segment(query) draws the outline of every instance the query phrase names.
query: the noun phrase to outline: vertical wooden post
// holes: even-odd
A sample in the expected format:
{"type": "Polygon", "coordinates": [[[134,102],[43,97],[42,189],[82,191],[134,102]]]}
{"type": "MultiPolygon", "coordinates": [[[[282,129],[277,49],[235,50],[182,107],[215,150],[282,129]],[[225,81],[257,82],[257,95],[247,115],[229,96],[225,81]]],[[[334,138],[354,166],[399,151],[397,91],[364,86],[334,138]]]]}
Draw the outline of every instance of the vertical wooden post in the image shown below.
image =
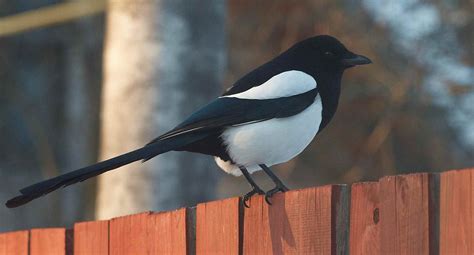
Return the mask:
{"type": "Polygon", "coordinates": [[[44,229],[32,229],[30,232],[30,255],[52,255],[50,254],[59,255],[66,255],[66,229],[62,228],[46,228],[44,229]]]}
{"type": "Polygon", "coordinates": [[[380,254],[380,238],[379,234],[380,228],[379,220],[380,222],[379,195],[379,186],[378,182],[366,182],[364,183],[357,183],[352,185],[351,194],[350,226],[350,253],[355,255],[376,254],[380,254]]]}
{"type": "Polygon", "coordinates": [[[244,254],[344,254],[347,249],[347,223],[348,217],[347,190],[345,186],[335,185],[293,191],[277,194],[271,198],[272,206],[267,205],[262,196],[254,196],[250,202],[250,208],[244,210],[244,231],[243,250],[244,254]]]}
{"type": "Polygon", "coordinates": [[[383,255],[389,253],[396,254],[438,254],[438,240],[439,232],[436,224],[439,211],[436,188],[436,177],[431,174],[423,173],[421,174],[412,174],[400,176],[393,176],[382,178],[379,183],[380,213],[380,250],[383,255]]]}
{"type": "Polygon", "coordinates": [[[27,231],[14,231],[16,232],[0,233],[0,255],[8,255],[12,254],[21,255],[26,255],[28,254],[28,250],[29,232],[27,231]]]}
{"type": "Polygon", "coordinates": [[[452,171],[442,173],[440,179],[440,254],[474,254],[474,173],[472,168],[468,170],[452,171]]]}
{"type": "Polygon", "coordinates": [[[239,254],[241,240],[240,215],[240,198],[231,198],[229,199],[222,200],[199,204],[197,207],[196,216],[196,254],[239,254]]]}
{"type": "Polygon", "coordinates": [[[109,254],[109,221],[92,221],[90,222],[86,222],[76,223],[74,226],[74,254],[77,255],[100,254],[109,254]]]}

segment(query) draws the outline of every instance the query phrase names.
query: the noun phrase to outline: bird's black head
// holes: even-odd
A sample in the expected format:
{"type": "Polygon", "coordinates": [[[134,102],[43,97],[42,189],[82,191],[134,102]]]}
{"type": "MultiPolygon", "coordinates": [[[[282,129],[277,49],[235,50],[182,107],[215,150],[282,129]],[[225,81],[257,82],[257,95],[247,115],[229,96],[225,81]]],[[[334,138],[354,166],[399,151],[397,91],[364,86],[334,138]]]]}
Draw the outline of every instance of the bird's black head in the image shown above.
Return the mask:
{"type": "Polygon", "coordinates": [[[288,69],[294,68],[305,72],[313,76],[317,83],[318,92],[321,97],[323,108],[322,114],[323,118],[321,123],[320,130],[326,126],[336,111],[340,94],[342,74],[348,68],[358,65],[370,64],[371,60],[366,57],[354,53],[350,51],[340,42],[336,38],[326,35],[322,35],[306,39],[296,44],[287,51],[281,55],[282,62],[288,64],[288,69]]]}
{"type": "Polygon", "coordinates": [[[311,71],[322,72],[341,72],[348,68],[358,65],[370,64],[371,60],[364,56],[356,54],[350,51],[339,41],[335,38],[327,35],[321,35],[319,36],[311,37],[296,44],[289,50],[297,56],[297,61],[304,64],[306,68],[314,69],[311,71]]]}

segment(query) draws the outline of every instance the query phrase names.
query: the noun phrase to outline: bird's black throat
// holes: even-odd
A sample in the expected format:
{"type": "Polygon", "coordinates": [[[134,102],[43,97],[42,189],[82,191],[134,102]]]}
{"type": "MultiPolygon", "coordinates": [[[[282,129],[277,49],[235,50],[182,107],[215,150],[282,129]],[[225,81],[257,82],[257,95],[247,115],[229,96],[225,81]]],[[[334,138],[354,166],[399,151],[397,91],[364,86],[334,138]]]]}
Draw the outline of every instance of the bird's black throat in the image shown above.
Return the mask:
{"type": "Polygon", "coordinates": [[[341,83],[342,75],[343,71],[336,71],[332,76],[322,75],[320,78],[318,84],[318,88],[320,95],[322,103],[322,120],[319,129],[318,134],[328,124],[336,112],[338,105],[341,89],[341,83]]]}

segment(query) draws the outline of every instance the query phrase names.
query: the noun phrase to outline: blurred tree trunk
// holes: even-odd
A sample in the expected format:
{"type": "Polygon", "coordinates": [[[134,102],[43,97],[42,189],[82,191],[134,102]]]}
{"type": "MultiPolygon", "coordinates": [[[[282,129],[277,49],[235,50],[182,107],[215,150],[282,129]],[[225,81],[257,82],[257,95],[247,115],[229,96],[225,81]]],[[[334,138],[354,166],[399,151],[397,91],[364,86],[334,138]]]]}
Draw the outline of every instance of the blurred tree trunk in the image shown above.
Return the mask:
{"type": "MultiPolygon", "coordinates": [[[[146,0],[140,1],[125,0],[121,1],[109,1],[104,61],[104,73],[101,158],[105,159],[142,146],[155,137],[175,126],[196,108],[204,104],[218,94],[224,71],[225,57],[224,27],[226,11],[226,2],[218,0],[204,2],[200,1],[146,0]]],[[[163,210],[197,203],[214,197],[217,173],[210,157],[181,153],[171,152],[160,156],[144,164],[135,163],[99,177],[97,212],[97,218],[107,218],[147,210],[163,210]]]]}

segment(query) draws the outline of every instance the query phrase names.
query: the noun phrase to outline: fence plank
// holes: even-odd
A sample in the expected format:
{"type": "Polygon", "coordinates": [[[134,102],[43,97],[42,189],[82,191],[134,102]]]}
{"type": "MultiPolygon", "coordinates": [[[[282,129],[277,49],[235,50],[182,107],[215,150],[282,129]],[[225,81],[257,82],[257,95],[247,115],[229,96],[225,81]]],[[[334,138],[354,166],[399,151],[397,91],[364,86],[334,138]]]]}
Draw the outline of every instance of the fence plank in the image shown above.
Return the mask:
{"type": "Polygon", "coordinates": [[[440,254],[474,254],[474,184],[474,178],[473,169],[470,170],[450,171],[442,173],[440,179],[440,254]]]}
{"type": "Polygon", "coordinates": [[[434,197],[436,192],[435,176],[427,173],[398,176],[393,176],[382,178],[379,183],[380,205],[380,248],[382,254],[390,253],[399,254],[436,254],[438,250],[437,237],[438,236],[436,224],[433,219],[437,217],[438,209],[434,197]]]}
{"type": "Polygon", "coordinates": [[[244,210],[244,225],[243,250],[244,254],[344,254],[346,250],[347,240],[347,191],[345,186],[331,185],[323,187],[292,191],[281,194],[277,194],[273,197],[271,206],[266,204],[262,196],[254,196],[250,202],[250,208],[244,210]]]}
{"type": "Polygon", "coordinates": [[[109,248],[110,254],[148,254],[147,240],[145,235],[147,227],[147,220],[150,212],[143,213],[115,218],[109,221],[109,248]]]}
{"type": "Polygon", "coordinates": [[[30,255],[61,255],[66,254],[66,229],[62,228],[47,228],[43,229],[32,229],[30,233],[30,255]]]}
{"type": "Polygon", "coordinates": [[[108,254],[109,250],[108,248],[109,234],[109,221],[92,221],[88,222],[75,223],[74,227],[74,255],[103,254],[108,254]]]}
{"type": "Polygon", "coordinates": [[[350,253],[355,255],[376,254],[380,254],[380,250],[379,221],[380,217],[379,212],[379,186],[378,182],[366,182],[364,183],[357,183],[352,185],[351,192],[350,232],[350,253]]]}
{"type": "Polygon", "coordinates": [[[150,250],[150,254],[187,254],[187,225],[186,221],[187,209],[185,208],[179,210],[167,212],[155,213],[149,215],[148,224],[148,239],[150,250]]]}
{"type": "Polygon", "coordinates": [[[28,253],[28,243],[29,235],[28,231],[14,231],[16,232],[0,233],[0,255],[13,255],[11,254],[20,255],[27,255],[28,253]]]}
{"type": "Polygon", "coordinates": [[[127,216],[112,219],[109,223],[109,244],[110,254],[186,254],[187,249],[186,224],[186,209],[184,208],[179,210],[167,212],[155,213],[150,212],[127,216]]]}
{"type": "Polygon", "coordinates": [[[229,199],[199,204],[197,205],[196,220],[196,254],[239,254],[240,240],[240,211],[239,198],[231,198],[229,199]]]}

